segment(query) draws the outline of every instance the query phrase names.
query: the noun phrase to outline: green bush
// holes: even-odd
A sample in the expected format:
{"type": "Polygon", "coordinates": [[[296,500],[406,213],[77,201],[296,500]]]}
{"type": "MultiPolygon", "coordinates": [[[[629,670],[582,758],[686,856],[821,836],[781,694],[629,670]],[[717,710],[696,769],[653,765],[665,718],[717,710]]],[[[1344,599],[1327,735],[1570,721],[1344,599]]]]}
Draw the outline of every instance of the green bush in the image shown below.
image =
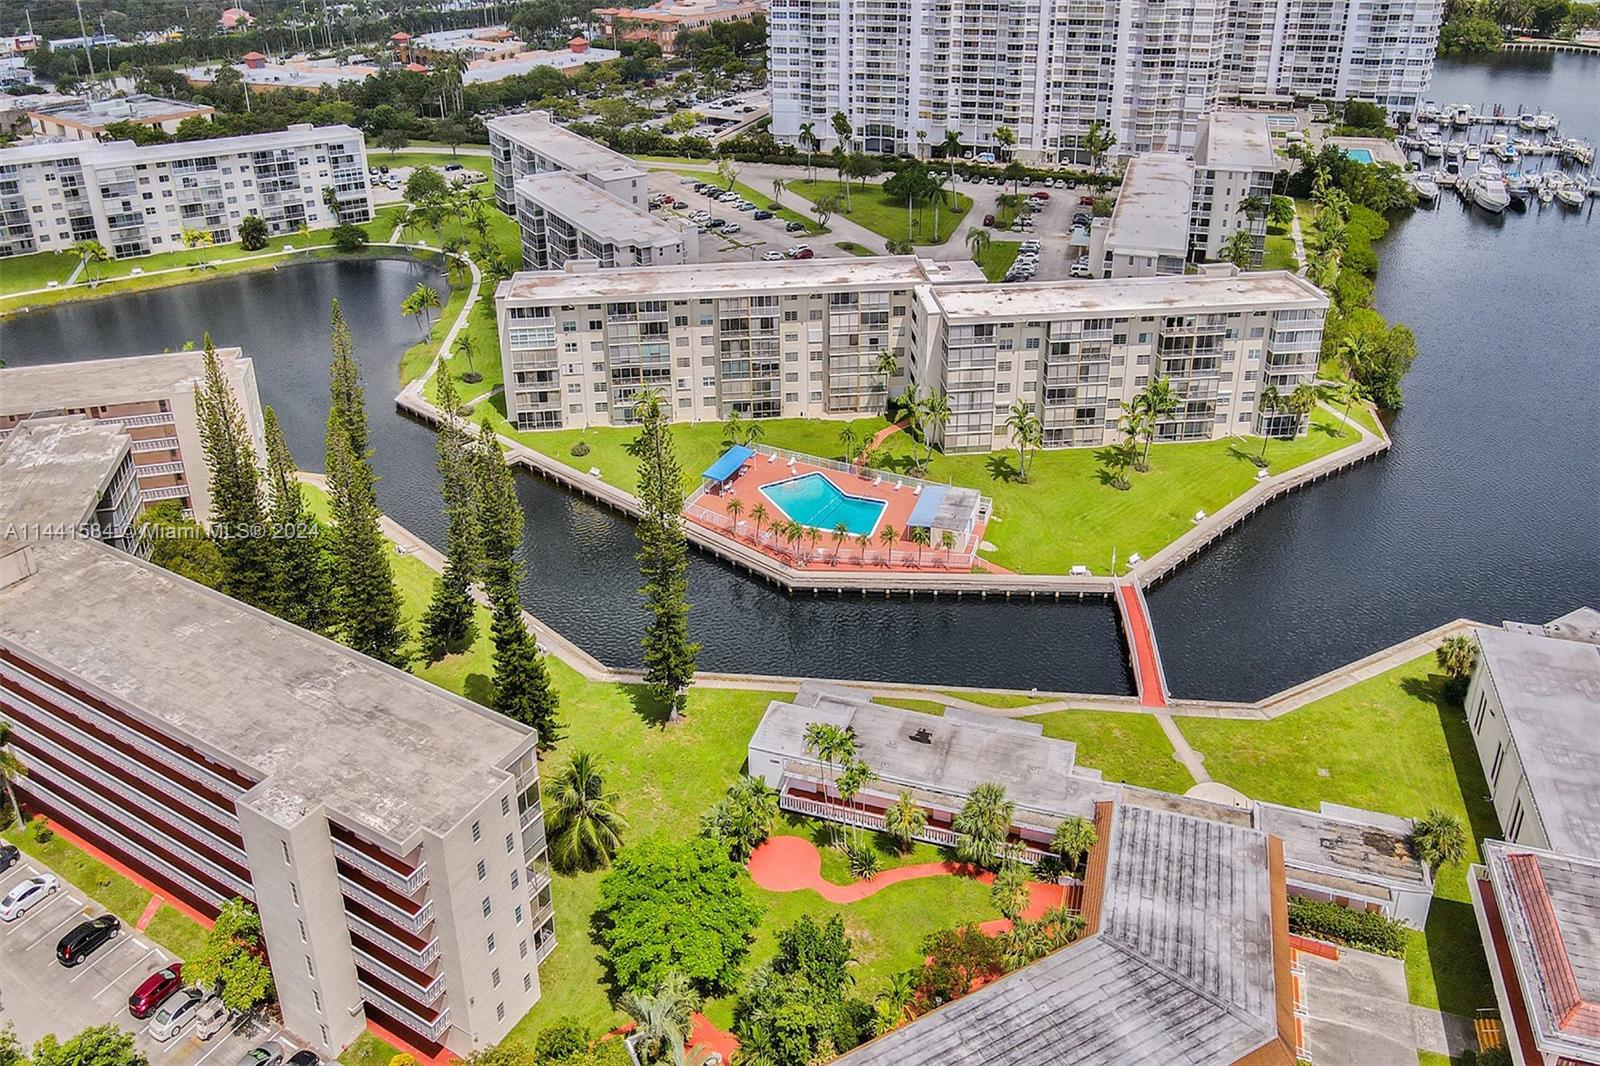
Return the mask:
{"type": "Polygon", "coordinates": [[[540,1030],[534,1042],[534,1049],[540,1063],[557,1063],[566,1061],[587,1051],[589,1043],[586,1029],[573,1018],[563,1018],[540,1030]]]}
{"type": "Polygon", "coordinates": [[[350,253],[358,251],[368,243],[369,239],[367,233],[362,227],[346,223],[334,228],[331,235],[331,242],[339,252],[350,253]]]}
{"type": "Polygon", "coordinates": [[[576,457],[582,457],[588,455],[591,450],[590,445],[585,441],[580,439],[573,444],[569,451],[571,456],[576,457]]]}
{"type": "Polygon", "coordinates": [[[33,840],[40,844],[48,843],[55,835],[44,815],[36,814],[30,823],[30,830],[33,840]]]}
{"type": "Polygon", "coordinates": [[[1290,928],[1292,932],[1392,957],[1404,957],[1408,941],[1408,927],[1379,913],[1353,910],[1333,903],[1292,896],[1288,902],[1290,928]]]}

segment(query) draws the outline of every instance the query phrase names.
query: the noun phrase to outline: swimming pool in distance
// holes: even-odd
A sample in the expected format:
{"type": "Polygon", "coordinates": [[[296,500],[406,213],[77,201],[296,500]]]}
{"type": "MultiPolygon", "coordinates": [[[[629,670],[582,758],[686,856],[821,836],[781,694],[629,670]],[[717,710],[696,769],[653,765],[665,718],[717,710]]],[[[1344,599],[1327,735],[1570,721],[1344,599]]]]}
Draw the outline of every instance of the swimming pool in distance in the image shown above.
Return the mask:
{"type": "Polygon", "coordinates": [[[841,522],[852,536],[873,535],[888,502],[846,494],[823,473],[815,471],[760,487],[760,491],[790,519],[803,526],[832,532],[841,522]]]}

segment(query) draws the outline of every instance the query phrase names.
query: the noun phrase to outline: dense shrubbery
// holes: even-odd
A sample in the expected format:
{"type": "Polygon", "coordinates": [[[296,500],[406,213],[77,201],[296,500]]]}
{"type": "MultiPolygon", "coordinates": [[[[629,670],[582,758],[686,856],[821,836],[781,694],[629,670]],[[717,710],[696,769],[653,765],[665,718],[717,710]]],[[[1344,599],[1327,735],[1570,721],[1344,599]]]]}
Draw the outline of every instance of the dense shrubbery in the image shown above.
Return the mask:
{"type": "Polygon", "coordinates": [[[1379,913],[1353,910],[1333,903],[1292,896],[1288,902],[1290,929],[1295,933],[1393,957],[1404,957],[1409,937],[1408,927],[1379,913]]]}

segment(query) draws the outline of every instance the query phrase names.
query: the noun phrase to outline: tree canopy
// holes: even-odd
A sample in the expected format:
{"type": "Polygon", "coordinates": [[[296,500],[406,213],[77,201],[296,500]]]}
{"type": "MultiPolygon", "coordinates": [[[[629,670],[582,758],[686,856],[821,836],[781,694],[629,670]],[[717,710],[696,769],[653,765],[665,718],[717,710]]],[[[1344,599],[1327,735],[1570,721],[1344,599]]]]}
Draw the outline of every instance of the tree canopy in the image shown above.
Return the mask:
{"type": "Polygon", "coordinates": [[[203,987],[219,984],[222,1001],[230,1010],[249,1013],[271,1002],[275,995],[272,975],[267,965],[260,918],[255,909],[241,898],[234,898],[223,905],[201,948],[185,962],[185,979],[203,987]]]}

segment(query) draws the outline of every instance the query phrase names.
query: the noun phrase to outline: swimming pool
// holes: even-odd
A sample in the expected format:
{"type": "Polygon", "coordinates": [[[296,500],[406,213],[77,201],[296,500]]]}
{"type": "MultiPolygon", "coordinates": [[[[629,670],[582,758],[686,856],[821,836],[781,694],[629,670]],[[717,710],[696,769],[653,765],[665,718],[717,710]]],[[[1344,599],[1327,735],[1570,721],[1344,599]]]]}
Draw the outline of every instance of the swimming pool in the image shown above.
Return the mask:
{"type": "Polygon", "coordinates": [[[792,520],[804,526],[832,532],[841,522],[852,536],[872,535],[888,502],[849,495],[841,490],[823,473],[812,472],[761,487],[760,491],[792,520]]]}
{"type": "Polygon", "coordinates": [[[1375,158],[1369,149],[1361,148],[1345,148],[1343,150],[1346,157],[1356,162],[1364,164],[1372,164],[1375,158]]]}

